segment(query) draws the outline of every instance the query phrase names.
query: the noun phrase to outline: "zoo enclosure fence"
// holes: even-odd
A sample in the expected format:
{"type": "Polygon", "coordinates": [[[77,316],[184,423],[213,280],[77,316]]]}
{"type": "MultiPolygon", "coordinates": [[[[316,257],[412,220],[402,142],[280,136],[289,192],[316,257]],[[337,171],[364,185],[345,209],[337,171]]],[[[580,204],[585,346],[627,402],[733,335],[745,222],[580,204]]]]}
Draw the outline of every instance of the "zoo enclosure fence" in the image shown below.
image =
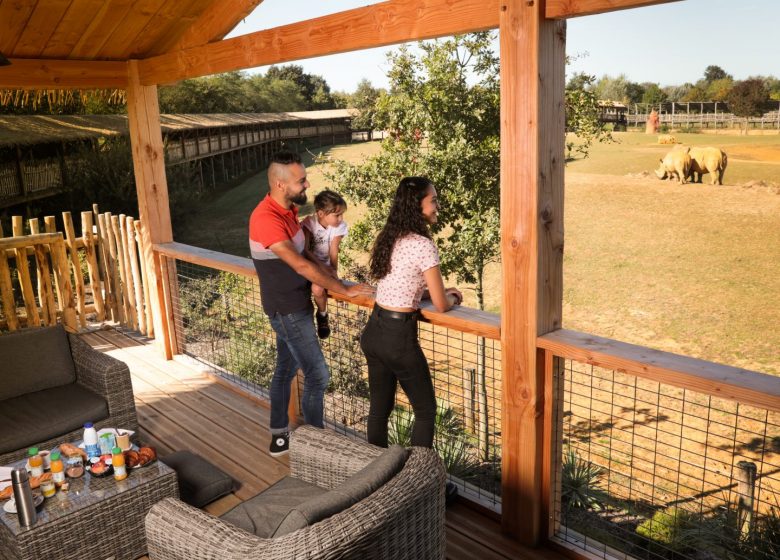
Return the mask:
{"type": "MultiPolygon", "coordinates": [[[[543,517],[549,542],[580,557],[701,560],[689,545],[694,543],[714,560],[767,560],[777,557],[769,546],[780,546],[780,382],[774,377],[561,329],[538,338],[537,345],[545,375],[543,485],[543,517]]],[[[456,314],[431,314],[420,327],[420,341],[431,364],[437,395],[441,400],[437,445],[451,473],[466,497],[499,512],[501,508],[501,421],[502,391],[499,316],[464,308],[456,314]]],[[[259,290],[251,260],[173,243],[154,246],[158,256],[167,262],[171,314],[176,347],[242,387],[266,397],[275,354],[273,333],[260,307],[259,290]]],[[[333,376],[326,400],[326,418],[331,427],[355,437],[365,437],[367,384],[357,337],[367,317],[369,300],[339,300],[330,304],[333,334],[323,347],[333,376]]],[[[402,441],[411,419],[400,394],[390,433],[402,441]]]]}

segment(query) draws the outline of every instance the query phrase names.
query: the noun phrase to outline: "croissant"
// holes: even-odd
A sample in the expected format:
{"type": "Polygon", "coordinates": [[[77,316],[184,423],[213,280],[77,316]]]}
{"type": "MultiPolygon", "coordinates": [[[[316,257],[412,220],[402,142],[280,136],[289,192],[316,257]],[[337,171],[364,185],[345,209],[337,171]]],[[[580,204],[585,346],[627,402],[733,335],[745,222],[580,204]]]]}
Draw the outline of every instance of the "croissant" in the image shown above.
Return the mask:
{"type": "MultiPolygon", "coordinates": [[[[50,480],[52,479],[52,473],[45,473],[39,476],[29,477],[30,485],[32,489],[38,488],[43,481],[50,480]]],[[[13,494],[13,487],[14,486],[10,485],[0,491],[0,500],[5,500],[9,499],[13,494]]]]}
{"type": "Polygon", "coordinates": [[[138,465],[140,461],[140,457],[138,452],[133,450],[128,451],[124,452],[125,460],[127,467],[132,468],[138,465]]]}

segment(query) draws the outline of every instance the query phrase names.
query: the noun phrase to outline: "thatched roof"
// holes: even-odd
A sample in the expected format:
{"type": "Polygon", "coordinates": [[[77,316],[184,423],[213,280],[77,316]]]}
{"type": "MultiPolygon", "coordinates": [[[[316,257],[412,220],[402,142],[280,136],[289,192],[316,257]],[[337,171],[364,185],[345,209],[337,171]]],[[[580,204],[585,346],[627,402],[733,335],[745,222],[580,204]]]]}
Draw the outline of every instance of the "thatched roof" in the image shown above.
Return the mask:
{"type": "MultiPolygon", "coordinates": [[[[0,146],[27,145],[127,134],[128,128],[126,115],[0,115],[0,146]]],[[[174,132],[196,129],[266,123],[308,120],[320,120],[351,117],[357,114],[356,109],[340,109],[336,110],[279,113],[190,114],[161,115],[160,120],[163,133],[174,132]]]]}

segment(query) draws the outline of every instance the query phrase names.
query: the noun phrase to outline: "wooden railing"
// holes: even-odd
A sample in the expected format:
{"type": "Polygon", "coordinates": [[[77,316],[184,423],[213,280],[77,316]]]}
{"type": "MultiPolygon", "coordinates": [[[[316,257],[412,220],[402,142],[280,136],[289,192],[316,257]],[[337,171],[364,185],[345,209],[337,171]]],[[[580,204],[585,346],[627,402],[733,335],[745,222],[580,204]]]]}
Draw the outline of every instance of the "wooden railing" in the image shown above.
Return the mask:
{"type": "MultiPolygon", "coordinates": [[[[551,545],[564,548],[576,556],[622,554],[627,551],[598,544],[598,538],[580,533],[562,514],[561,482],[563,455],[568,448],[583,453],[605,444],[610,453],[589,455],[581,460],[596,466],[602,477],[635,477],[631,491],[610,486],[614,500],[635,500],[639,488],[648,491],[648,505],[659,508],[678,500],[697,500],[698,507],[716,507],[716,492],[686,495],[681,491],[672,498],[664,499],[663,486],[653,482],[664,478],[658,472],[675,462],[679,479],[690,475],[688,463],[674,453],[685,453],[693,446],[677,442],[675,452],[664,453],[658,448],[650,458],[643,457],[642,430],[681,431],[683,440],[687,430],[695,430],[706,440],[720,436],[718,430],[705,423],[695,427],[687,417],[725,418],[736,442],[740,431],[753,434],[745,445],[745,458],[766,457],[758,465],[759,479],[764,481],[757,491],[756,502],[771,503],[772,496],[780,496],[780,482],[773,470],[772,453],[780,454],[780,449],[771,448],[780,440],[780,417],[780,380],[773,376],[562,329],[537,338],[538,361],[545,376],[545,391],[540,413],[544,413],[543,488],[542,519],[551,545]],[[770,446],[769,453],[751,452],[751,445],[770,446]],[[657,477],[652,480],[642,475],[642,469],[651,469],[657,477]],[[579,438],[599,440],[577,448],[579,438]],[[630,454],[633,460],[617,461],[619,453],[630,454]],[[610,392],[605,404],[598,396],[598,392],[610,392]],[[652,396],[648,405],[644,393],[652,396]],[[629,429],[631,438],[623,437],[629,429]]],[[[493,341],[500,341],[500,316],[462,307],[440,314],[428,306],[422,309],[423,320],[439,330],[430,335],[441,348],[464,343],[453,335],[465,333],[493,341]]],[[[256,272],[251,260],[177,243],[154,245],[155,256],[168,261],[169,271],[186,263],[242,276],[256,288],[256,272]]],[[[499,400],[489,403],[491,429],[500,429],[502,398],[500,373],[489,381],[491,392],[483,390],[486,398],[499,400]]],[[[706,461],[698,472],[700,486],[717,485],[737,493],[737,483],[710,469],[706,461]]],[[[447,392],[447,397],[463,403],[464,425],[479,436],[478,420],[468,414],[466,402],[477,397],[464,388],[463,396],[447,392]]],[[[333,299],[365,308],[374,305],[371,298],[348,298],[332,293],[333,299]]],[[[351,329],[357,324],[351,317],[336,315],[332,320],[346,320],[351,329]]],[[[172,339],[181,341],[180,324],[172,327],[172,339]]],[[[725,451],[719,448],[709,453],[711,460],[725,451]]],[[[737,458],[732,457],[733,477],[737,477],[737,458]]],[[[247,295],[259,307],[258,293],[247,295]]],[[[500,360],[500,348],[496,347],[492,359],[500,360]]],[[[426,353],[434,351],[423,340],[426,353]]],[[[272,333],[257,334],[269,338],[272,342],[272,333]]],[[[500,433],[494,442],[500,448],[500,433]]],[[[500,510],[500,496],[494,502],[500,510]]],[[[176,286],[166,293],[176,293],[176,286]]],[[[665,444],[658,435],[658,445],[665,444]]]]}
{"type": "Polygon", "coordinates": [[[0,282],[3,314],[0,320],[0,329],[14,330],[27,326],[52,325],[60,319],[72,331],[88,326],[88,314],[94,314],[96,321],[111,320],[153,337],[153,330],[149,297],[141,222],[130,216],[100,213],[95,204],[92,211],[81,212],[81,236],[76,237],[74,223],[70,212],[62,212],[62,232],[58,232],[55,216],[44,217],[44,234],[37,218],[28,220],[26,229],[22,216],[12,216],[12,237],[4,237],[0,226],[0,282]],[[17,307],[18,301],[23,303],[24,313],[17,307]],[[16,285],[12,281],[12,270],[17,279],[16,285]],[[32,272],[29,258],[34,257],[32,272]],[[50,278],[53,272],[54,283],[50,278]]]}

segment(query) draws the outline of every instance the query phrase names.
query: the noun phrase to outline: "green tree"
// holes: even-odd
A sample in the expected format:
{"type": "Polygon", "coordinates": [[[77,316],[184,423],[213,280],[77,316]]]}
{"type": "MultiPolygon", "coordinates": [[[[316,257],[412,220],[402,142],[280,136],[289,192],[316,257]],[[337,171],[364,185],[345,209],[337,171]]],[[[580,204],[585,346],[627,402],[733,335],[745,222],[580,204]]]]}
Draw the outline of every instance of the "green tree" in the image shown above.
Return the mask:
{"type": "Polygon", "coordinates": [[[703,81],[707,84],[709,84],[717,80],[726,79],[733,80],[733,77],[720,67],[721,66],[714,65],[710,65],[705,68],[703,81]]]}
{"type": "Polygon", "coordinates": [[[728,98],[729,110],[736,115],[745,119],[745,133],[747,133],[748,117],[761,115],[769,98],[769,95],[762,79],[753,78],[738,82],[734,85],[728,98]]]}
{"type": "Polygon", "coordinates": [[[357,109],[361,112],[352,120],[353,128],[373,130],[374,126],[373,120],[377,101],[383,91],[374,87],[368,79],[363,79],[359,82],[355,92],[351,95],[350,102],[350,107],[357,109]]]}
{"type": "Polygon", "coordinates": [[[677,85],[665,86],[662,90],[666,97],[666,101],[674,102],[679,101],[683,101],[686,96],[693,87],[693,84],[689,83],[686,83],[681,85],[677,85]]]}
{"type": "Polygon", "coordinates": [[[730,76],[725,78],[722,78],[711,81],[707,87],[706,94],[709,101],[726,101],[728,98],[734,83],[733,79],[730,76]]]}
{"type": "Polygon", "coordinates": [[[303,67],[299,65],[287,65],[283,66],[271,66],[266,74],[266,78],[292,81],[297,85],[301,94],[306,102],[306,109],[314,110],[319,109],[328,109],[334,107],[334,103],[331,97],[330,88],[325,80],[320,76],[307,73],[303,71],[303,67]]]}
{"type": "Polygon", "coordinates": [[[647,83],[643,84],[644,92],[641,99],[642,103],[646,103],[656,105],[665,102],[667,99],[667,94],[661,89],[657,83],[647,83]]]}

